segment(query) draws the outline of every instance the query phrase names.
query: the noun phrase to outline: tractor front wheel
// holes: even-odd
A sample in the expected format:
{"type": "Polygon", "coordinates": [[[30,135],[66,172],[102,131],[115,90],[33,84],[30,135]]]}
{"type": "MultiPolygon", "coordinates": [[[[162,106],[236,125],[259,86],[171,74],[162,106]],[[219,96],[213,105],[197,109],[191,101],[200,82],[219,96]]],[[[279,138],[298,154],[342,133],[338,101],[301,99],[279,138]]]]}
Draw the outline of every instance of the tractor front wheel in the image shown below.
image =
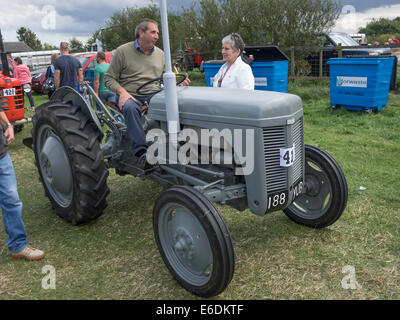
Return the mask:
{"type": "Polygon", "coordinates": [[[174,186],[162,193],[156,202],[153,212],[153,225],[157,246],[166,265],[175,279],[187,290],[201,297],[212,297],[222,292],[230,282],[233,276],[234,268],[234,252],[229,232],[220,214],[211,202],[203,195],[192,187],[182,186],[174,186]]]}
{"type": "Polygon", "coordinates": [[[294,202],[284,210],[285,214],[291,219],[297,223],[314,228],[324,228],[334,223],[342,214],[346,206],[348,192],[347,183],[343,172],[339,165],[334,158],[322,149],[317,147],[305,145],[305,181],[306,191],[296,198],[294,202]]]}

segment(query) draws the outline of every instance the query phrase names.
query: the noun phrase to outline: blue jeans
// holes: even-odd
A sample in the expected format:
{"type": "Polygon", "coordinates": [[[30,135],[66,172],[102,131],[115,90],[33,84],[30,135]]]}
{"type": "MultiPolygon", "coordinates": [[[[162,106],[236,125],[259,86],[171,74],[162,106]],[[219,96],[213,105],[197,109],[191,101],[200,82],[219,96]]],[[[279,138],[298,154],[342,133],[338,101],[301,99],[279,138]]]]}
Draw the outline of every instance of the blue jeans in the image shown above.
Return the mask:
{"type": "MultiPolygon", "coordinates": [[[[108,102],[111,102],[116,104],[116,99],[117,101],[116,95],[114,92],[110,91],[99,91],[99,97],[101,101],[105,104],[108,102]]],[[[116,113],[113,108],[110,108],[111,113],[114,115],[116,114],[116,113]]],[[[96,103],[97,110],[100,111],[102,111],[101,110],[100,106],[96,103]]]]}
{"type": "MultiPolygon", "coordinates": [[[[32,90],[28,91],[30,92],[25,92],[23,89],[23,93],[27,95],[29,102],[31,107],[34,107],[34,100],[32,94],[32,90]]],[[[29,85],[31,85],[30,82],[29,85]]]]}
{"type": "Polygon", "coordinates": [[[141,107],[130,98],[123,106],[122,113],[125,119],[127,127],[128,135],[131,141],[132,147],[132,152],[134,156],[140,151],[146,151],[148,147],[146,142],[146,138],[141,119],[141,107]]]}
{"type": "Polygon", "coordinates": [[[2,213],[5,230],[8,236],[6,244],[11,253],[16,253],[28,246],[26,239],[26,232],[22,218],[22,203],[18,195],[16,177],[11,159],[8,153],[0,160],[0,206],[2,210],[2,213]]]}

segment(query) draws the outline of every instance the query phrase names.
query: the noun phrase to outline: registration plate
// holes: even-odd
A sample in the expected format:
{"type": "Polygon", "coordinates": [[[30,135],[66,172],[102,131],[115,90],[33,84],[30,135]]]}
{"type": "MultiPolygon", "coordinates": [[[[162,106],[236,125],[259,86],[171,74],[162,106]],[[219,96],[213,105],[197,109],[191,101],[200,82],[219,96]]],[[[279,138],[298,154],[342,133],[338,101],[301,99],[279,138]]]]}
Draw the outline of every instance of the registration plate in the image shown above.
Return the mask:
{"type": "MultiPolygon", "coordinates": [[[[267,208],[268,212],[270,210],[277,210],[286,206],[289,198],[288,195],[288,191],[281,191],[283,192],[273,193],[268,196],[267,208]]],[[[292,189],[290,192],[292,193],[292,201],[296,198],[302,193],[304,186],[303,182],[299,181],[292,189]]]]}
{"type": "Polygon", "coordinates": [[[15,96],[16,93],[15,88],[11,88],[7,89],[3,89],[3,96],[15,96]]]}

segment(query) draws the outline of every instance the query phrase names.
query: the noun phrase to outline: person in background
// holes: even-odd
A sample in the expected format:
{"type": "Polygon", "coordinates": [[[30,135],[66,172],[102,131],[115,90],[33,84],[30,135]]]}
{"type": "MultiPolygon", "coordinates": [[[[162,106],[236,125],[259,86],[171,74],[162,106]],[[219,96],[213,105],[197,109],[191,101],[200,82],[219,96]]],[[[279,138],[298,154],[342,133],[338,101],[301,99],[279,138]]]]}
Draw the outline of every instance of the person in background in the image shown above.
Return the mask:
{"type": "Polygon", "coordinates": [[[8,145],[14,141],[14,132],[13,127],[9,122],[2,108],[0,108],[0,205],[2,213],[5,230],[8,236],[6,244],[11,253],[12,258],[17,259],[24,259],[29,261],[42,259],[45,255],[43,251],[33,248],[27,243],[25,226],[22,220],[22,203],[18,195],[16,178],[12,161],[8,152],[8,145]]]}
{"type": "Polygon", "coordinates": [[[34,102],[34,100],[32,96],[31,83],[32,85],[31,75],[30,71],[28,67],[22,63],[22,59],[19,57],[17,57],[13,60],[16,64],[14,70],[14,77],[20,80],[23,90],[23,91],[28,97],[30,104],[31,108],[34,112],[35,109],[34,102]]]}
{"type": "MultiPolygon", "coordinates": [[[[109,67],[109,63],[106,62],[106,57],[104,52],[98,52],[96,56],[97,64],[94,70],[94,90],[104,104],[106,104],[109,102],[116,104],[116,94],[111,91],[105,86],[104,81],[104,75],[107,71],[109,67]]],[[[99,107],[97,111],[100,111],[99,107]]]]}
{"type": "Polygon", "coordinates": [[[77,77],[79,81],[83,81],[83,76],[82,67],[79,60],[69,54],[70,50],[67,42],[60,42],[60,50],[61,56],[55,60],[54,67],[55,68],[54,75],[54,82],[56,89],[63,86],[68,86],[74,89],[78,88],[77,87],[77,77]]]}
{"type": "MultiPolygon", "coordinates": [[[[46,80],[50,78],[51,80],[52,78],[54,83],[54,78],[55,70],[54,65],[55,61],[59,56],[60,55],[56,53],[51,56],[51,63],[49,67],[47,68],[46,75],[46,80]]],[[[54,92],[54,90],[48,92],[48,98],[50,99],[51,96],[54,92]]]]}
{"type": "Polygon", "coordinates": [[[236,33],[232,33],[223,38],[222,43],[222,56],[225,64],[221,66],[213,81],[213,87],[233,88],[240,89],[254,90],[255,80],[250,66],[241,59],[245,45],[240,35],[236,33]]]}
{"type": "Polygon", "coordinates": [[[392,38],[392,42],[394,45],[398,45],[400,42],[397,38],[393,36],[392,38]]]}

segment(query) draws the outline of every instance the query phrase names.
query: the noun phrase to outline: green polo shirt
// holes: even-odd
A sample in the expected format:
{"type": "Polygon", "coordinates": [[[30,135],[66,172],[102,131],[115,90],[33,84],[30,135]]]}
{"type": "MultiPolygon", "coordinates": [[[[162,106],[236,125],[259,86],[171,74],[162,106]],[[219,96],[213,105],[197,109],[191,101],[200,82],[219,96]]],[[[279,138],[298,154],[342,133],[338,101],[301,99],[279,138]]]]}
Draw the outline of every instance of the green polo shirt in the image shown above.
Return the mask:
{"type": "Polygon", "coordinates": [[[102,92],[109,91],[109,89],[105,86],[104,81],[104,76],[107,71],[109,67],[109,63],[99,63],[101,64],[97,64],[94,70],[94,76],[99,75],[99,90],[97,91],[102,92]]]}

